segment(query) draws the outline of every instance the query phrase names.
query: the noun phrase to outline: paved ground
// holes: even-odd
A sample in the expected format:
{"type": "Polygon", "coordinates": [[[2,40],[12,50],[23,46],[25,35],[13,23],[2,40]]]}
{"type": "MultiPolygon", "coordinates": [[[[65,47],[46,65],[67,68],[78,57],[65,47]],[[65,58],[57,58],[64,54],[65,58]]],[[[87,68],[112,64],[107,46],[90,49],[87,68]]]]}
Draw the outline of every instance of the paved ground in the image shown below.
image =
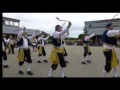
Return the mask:
{"type": "MultiPolygon", "coordinates": [[[[83,47],[81,46],[66,46],[66,49],[68,53],[68,57],[67,58],[70,63],[68,65],[67,63],[66,71],[65,73],[67,77],[101,77],[101,73],[104,67],[105,63],[105,58],[102,52],[102,47],[93,47],[91,46],[92,55],[91,58],[92,63],[91,64],[83,65],[81,64],[81,60],[83,53],[83,47]]],[[[51,64],[50,62],[46,63],[43,62],[39,64],[38,62],[37,64],[38,56],[38,52],[32,52],[32,47],[31,49],[32,59],[33,61],[31,70],[33,71],[34,75],[30,76],[27,75],[26,73],[27,63],[25,62],[23,66],[24,75],[19,75],[18,72],[18,62],[17,58],[18,52],[18,48],[15,48],[15,53],[17,54],[12,54],[8,55],[8,63],[10,67],[11,68],[6,69],[6,68],[1,69],[3,70],[2,75],[4,77],[18,77],[16,78],[20,77],[20,78],[24,77],[28,77],[28,78],[33,77],[47,77],[48,75],[48,74],[51,64]]],[[[52,47],[51,45],[46,45],[45,47],[47,55],[47,60],[49,60],[50,54],[52,47]]],[[[54,77],[60,77],[60,67],[59,65],[57,69],[54,73],[54,77]]],[[[119,61],[120,59],[120,48],[116,48],[115,50],[117,54],[119,61]]],[[[113,77],[113,70],[106,76],[109,77],[113,77]]],[[[120,77],[120,65],[119,68],[119,74],[118,74],[120,77]]]]}

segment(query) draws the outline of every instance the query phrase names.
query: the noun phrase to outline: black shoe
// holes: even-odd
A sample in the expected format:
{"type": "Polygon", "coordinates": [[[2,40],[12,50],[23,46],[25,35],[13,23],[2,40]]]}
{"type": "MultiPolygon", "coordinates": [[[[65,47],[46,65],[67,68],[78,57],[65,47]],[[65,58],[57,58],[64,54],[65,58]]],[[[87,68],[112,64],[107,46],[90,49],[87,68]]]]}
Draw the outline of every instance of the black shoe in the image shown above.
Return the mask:
{"type": "Polygon", "coordinates": [[[64,76],[64,78],[67,78],[67,76],[64,76]]]}
{"type": "Polygon", "coordinates": [[[46,63],[49,61],[45,60],[43,61],[46,63]]]}
{"type": "Polygon", "coordinates": [[[27,71],[28,76],[29,75],[33,75],[34,74],[30,71],[27,71]]]}
{"type": "Polygon", "coordinates": [[[112,77],[115,78],[119,78],[119,76],[117,77],[112,77]]]}
{"type": "Polygon", "coordinates": [[[37,61],[39,63],[43,63],[41,61],[37,61]]]}
{"type": "Polygon", "coordinates": [[[84,62],[82,62],[82,64],[87,64],[84,62]]]}
{"type": "Polygon", "coordinates": [[[9,66],[7,65],[2,66],[5,68],[9,68],[9,66]]]}
{"type": "Polygon", "coordinates": [[[89,60],[86,61],[89,63],[91,63],[91,61],[89,60]]]}
{"type": "Polygon", "coordinates": [[[60,77],[63,78],[67,78],[67,76],[63,76],[65,77],[60,77]]]}
{"type": "Polygon", "coordinates": [[[64,62],[68,63],[70,62],[66,61],[64,62]]]}
{"type": "Polygon", "coordinates": [[[53,78],[53,76],[51,77],[47,77],[49,78],[53,78]]]}
{"type": "Polygon", "coordinates": [[[21,71],[20,69],[19,74],[24,74],[22,70],[21,71]]]}

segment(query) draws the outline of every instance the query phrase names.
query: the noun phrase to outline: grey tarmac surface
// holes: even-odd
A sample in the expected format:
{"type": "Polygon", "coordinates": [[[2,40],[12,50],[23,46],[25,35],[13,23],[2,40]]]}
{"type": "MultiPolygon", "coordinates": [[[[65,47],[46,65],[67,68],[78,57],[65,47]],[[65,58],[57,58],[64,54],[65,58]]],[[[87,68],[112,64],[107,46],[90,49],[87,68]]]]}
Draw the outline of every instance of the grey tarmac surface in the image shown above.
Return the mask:
{"type": "MultiPolygon", "coordinates": [[[[66,68],[65,73],[68,78],[72,78],[95,77],[101,77],[101,74],[105,64],[105,58],[103,54],[103,47],[101,47],[91,46],[92,56],[91,54],[91,59],[92,63],[88,63],[85,65],[81,64],[81,61],[83,54],[84,51],[83,46],[71,46],[67,45],[66,48],[68,55],[68,57],[67,58],[70,63],[68,63],[66,68]]],[[[8,65],[11,67],[7,68],[3,68],[2,66],[2,77],[5,78],[3,77],[24,78],[22,77],[29,78],[34,78],[32,77],[39,78],[46,78],[48,77],[48,73],[50,69],[51,65],[51,62],[45,63],[43,61],[43,56],[41,62],[43,63],[37,63],[38,59],[38,52],[33,52],[32,46],[31,49],[31,56],[33,61],[32,65],[31,70],[34,74],[31,76],[27,75],[26,73],[27,67],[27,63],[25,62],[22,68],[24,73],[23,75],[18,74],[18,62],[17,58],[18,52],[18,48],[15,48],[15,54],[7,54],[8,58],[8,65]]],[[[47,60],[49,61],[50,54],[52,49],[52,45],[48,45],[48,43],[45,47],[45,48],[47,55],[47,60]]],[[[54,77],[60,77],[60,64],[57,69],[54,73],[54,77]]],[[[118,59],[120,60],[120,48],[115,48],[115,50],[117,54],[118,59]]],[[[109,73],[108,73],[107,77],[113,77],[113,70],[109,73]]],[[[119,65],[119,70],[118,74],[120,77],[120,67],[119,65]]],[[[7,51],[8,53],[8,50],[7,51]]]]}

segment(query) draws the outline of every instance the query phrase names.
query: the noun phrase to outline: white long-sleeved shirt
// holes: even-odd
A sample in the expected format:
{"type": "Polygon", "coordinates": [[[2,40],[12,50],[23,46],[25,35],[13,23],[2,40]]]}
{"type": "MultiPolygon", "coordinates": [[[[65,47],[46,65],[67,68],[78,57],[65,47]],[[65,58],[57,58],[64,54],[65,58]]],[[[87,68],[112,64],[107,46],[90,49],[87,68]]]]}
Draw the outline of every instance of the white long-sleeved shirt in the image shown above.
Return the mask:
{"type": "MultiPolygon", "coordinates": [[[[9,39],[4,38],[5,43],[8,44],[9,43],[9,39]]],[[[5,46],[3,40],[2,43],[2,49],[5,49],[5,46]]]]}
{"type": "MultiPolygon", "coordinates": [[[[120,35],[120,30],[109,30],[107,33],[108,38],[109,37],[113,37],[118,36],[120,35]]],[[[114,49],[115,47],[115,45],[109,45],[105,43],[104,42],[103,47],[109,49],[114,49]]]]}
{"type": "Polygon", "coordinates": [[[28,42],[27,37],[31,42],[31,39],[37,35],[37,32],[34,32],[32,36],[24,37],[22,35],[24,31],[23,30],[19,32],[17,38],[18,36],[18,40],[19,42],[20,38],[23,38],[23,45],[19,47],[22,48],[28,48],[29,46],[28,47],[28,42]]]}
{"type": "Polygon", "coordinates": [[[12,39],[9,39],[9,43],[11,44],[15,44],[14,43],[12,39]]]}
{"type": "MultiPolygon", "coordinates": [[[[67,33],[62,36],[62,40],[65,40],[66,37],[67,39],[68,33],[67,33]]],[[[66,45],[65,41],[64,44],[61,46],[65,47],[66,45]]]]}
{"type": "Polygon", "coordinates": [[[120,40],[119,41],[118,39],[117,44],[120,45],[120,40]]]}
{"type": "Polygon", "coordinates": [[[36,37],[32,43],[32,45],[36,45],[37,41],[36,37]]]}
{"type": "Polygon", "coordinates": [[[43,44],[38,44],[38,46],[43,46],[44,48],[45,44],[44,46],[44,41],[48,39],[49,38],[49,34],[46,38],[42,38],[45,36],[43,34],[42,36],[38,38],[38,43],[41,39],[42,43],[43,44]]]}
{"type": "Polygon", "coordinates": [[[90,41],[90,37],[91,38],[96,34],[92,34],[89,36],[85,36],[84,40],[86,41],[90,41]]]}
{"type": "Polygon", "coordinates": [[[21,48],[25,48],[23,49],[30,47],[28,46],[28,42],[27,38],[23,37],[22,35],[21,38],[23,38],[23,45],[19,47],[21,48]]]}
{"type": "MultiPolygon", "coordinates": [[[[25,30],[22,30],[18,33],[17,38],[18,38],[17,41],[19,41],[24,31],[25,30]]],[[[31,36],[26,37],[30,40],[37,35],[37,32],[34,32],[32,36],[31,36]]]]}
{"type": "Polygon", "coordinates": [[[56,31],[53,33],[53,37],[56,39],[59,39],[60,37],[61,41],[61,46],[57,48],[61,48],[62,46],[62,36],[67,32],[68,32],[69,29],[67,28],[65,29],[60,32],[56,31]]]}

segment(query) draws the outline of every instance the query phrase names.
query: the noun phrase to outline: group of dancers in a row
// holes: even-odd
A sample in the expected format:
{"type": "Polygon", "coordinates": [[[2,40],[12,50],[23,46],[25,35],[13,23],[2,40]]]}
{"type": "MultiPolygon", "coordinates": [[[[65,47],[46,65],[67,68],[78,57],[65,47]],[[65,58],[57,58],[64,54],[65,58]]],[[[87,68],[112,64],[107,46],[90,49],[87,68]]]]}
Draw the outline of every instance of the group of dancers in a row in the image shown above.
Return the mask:
{"type": "MultiPolygon", "coordinates": [[[[17,42],[16,42],[19,48],[19,52],[17,57],[19,61],[19,65],[18,63],[19,68],[18,73],[20,74],[24,74],[22,67],[25,61],[27,62],[27,74],[29,75],[33,75],[33,73],[31,70],[32,59],[31,58],[31,52],[29,46],[32,45],[33,45],[33,52],[35,46],[35,51],[38,51],[38,63],[42,63],[41,61],[41,57],[43,54],[43,60],[45,63],[49,61],[47,60],[46,59],[45,43],[45,40],[49,39],[49,37],[50,35],[42,31],[39,35],[37,39],[36,40],[36,36],[38,33],[37,29],[33,34],[32,36],[27,36],[26,28],[25,27],[18,33],[17,38],[17,42]]],[[[73,23],[69,22],[67,27],[63,30],[62,31],[62,26],[58,25],[55,26],[55,31],[52,35],[52,46],[53,46],[50,57],[50,61],[52,64],[48,73],[48,77],[51,78],[54,76],[54,72],[57,68],[58,64],[60,64],[61,68],[60,77],[66,77],[65,73],[66,63],[70,63],[67,60],[67,52],[65,48],[66,44],[65,45],[64,39],[68,36],[70,31],[69,30],[72,24],[73,23]]],[[[115,46],[118,44],[120,44],[120,30],[113,30],[114,26],[112,23],[108,23],[106,26],[106,30],[104,32],[102,36],[103,46],[104,47],[103,52],[106,59],[105,65],[104,69],[102,73],[102,77],[106,77],[107,74],[113,67],[114,71],[114,76],[112,77],[118,77],[118,69],[119,61],[114,50],[115,46]]],[[[92,53],[91,54],[90,45],[90,39],[96,35],[96,33],[89,35],[86,33],[85,32],[83,39],[83,44],[84,52],[81,63],[84,64],[91,63],[91,61],[90,57],[92,53]],[[86,58],[87,56],[87,60],[86,58]]],[[[14,41],[12,41],[11,37],[8,39],[5,38],[5,34],[3,34],[2,45],[2,49],[3,65],[4,68],[9,68],[7,61],[6,47],[7,45],[10,51],[11,49],[14,41]]],[[[14,49],[12,49],[12,53],[14,53],[14,49]]]]}

